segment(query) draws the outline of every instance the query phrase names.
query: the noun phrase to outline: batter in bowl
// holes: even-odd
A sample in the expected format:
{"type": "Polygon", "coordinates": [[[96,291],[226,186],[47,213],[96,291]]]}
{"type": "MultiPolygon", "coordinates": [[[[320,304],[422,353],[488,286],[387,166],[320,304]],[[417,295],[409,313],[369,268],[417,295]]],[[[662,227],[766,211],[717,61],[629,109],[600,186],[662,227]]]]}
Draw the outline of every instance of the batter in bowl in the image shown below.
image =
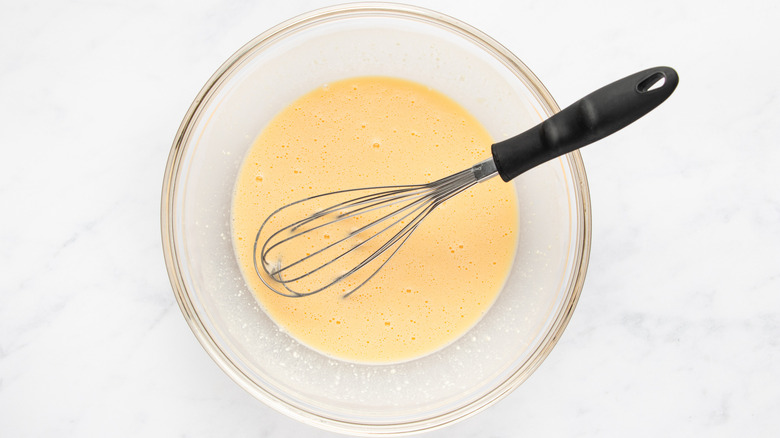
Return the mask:
{"type": "Polygon", "coordinates": [[[483,126],[460,105],[439,92],[410,81],[385,77],[359,77],[328,84],[308,93],[280,112],[259,135],[246,157],[236,183],[232,211],[233,242],[244,277],[268,315],[298,341],[322,353],[340,359],[366,363],[384,363],[408,360],[439,350],[468,331],[488,309],[501,290],[513,261],[517,240],[518,204],[513,186],[496,178],[477,185],[440,206],[421,224],[396,255],[369,283],[347,298],[330,291],[301,298],[283,297],[268,289],[256,275],[253,262],[253,242],[258,229],[267,216],[282,205],[324,192],[369,186],[411,184],[435,180],[467,168],[490,156],[491,138],[483,126]]]}

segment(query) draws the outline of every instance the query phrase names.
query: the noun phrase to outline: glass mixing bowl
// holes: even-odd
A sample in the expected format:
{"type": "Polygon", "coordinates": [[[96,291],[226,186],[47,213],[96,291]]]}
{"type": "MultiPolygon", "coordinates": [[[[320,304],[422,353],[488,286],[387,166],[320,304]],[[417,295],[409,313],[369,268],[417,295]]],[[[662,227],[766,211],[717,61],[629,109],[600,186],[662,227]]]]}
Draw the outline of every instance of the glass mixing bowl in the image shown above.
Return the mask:
{"type": "Polygon", "coordinates": [[[367,3],[332,7],[299,16],[268,30],[241,48],[209,79],[189,109],[177,133],[166,168],[162,200],[162,230],[165,261],[176,298],[191,329],[210,356],[240,386],[276,410],[311,425],[344,433],[363,435],[411,433],[441,427],[482,410],[518,387],[543,361],[561,335],[579,298],[587,266],[591,235],[589,194],[583,164],[577,151],[534,169],[512,181],[519,197],[519,242],[512,270],[502,292],[485,316],[465,335],[441,350],[408,362],[383,365],[356,364],[327,357],[297,342],[266,315],[243,280],[231,241],[231,202],[236,176],[246,152],[271,117],[299,96],[328,82],[353,76],[378,75],[406,78],[429,86],[453,98],[478,118],[496,141],[515,135],[560,110],[543,85],[519,59],[487,35],[462,22],[435,12],[405,5],[367,3]]]}

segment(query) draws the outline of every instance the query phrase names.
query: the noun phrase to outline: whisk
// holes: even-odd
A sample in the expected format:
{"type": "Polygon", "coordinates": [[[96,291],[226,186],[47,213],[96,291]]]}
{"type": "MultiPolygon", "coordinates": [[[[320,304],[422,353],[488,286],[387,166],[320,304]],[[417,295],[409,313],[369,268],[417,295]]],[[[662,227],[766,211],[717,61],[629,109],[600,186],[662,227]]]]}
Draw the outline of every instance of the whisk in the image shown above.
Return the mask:
{"type": "Polygon", "coordinates": [[[476,184],[499,174],[505,183],[539,165],[610,135],[638,119],[662,103],[674,90],[678,82],[677,72],[669,67],[656,67],[633,74],[595,91],[534,127],[516,136],[492,145],[492,157],[458,173],[425,184],[368,187],[324,193],[288,204],[274,211],[260,226],[254,242],[254,268],[261,280],[276,293],[290,297],[302,297],[333,289],[347,297],[364,285],[380,271],[398,251],[424,219],[439,205],[476,184]]]}

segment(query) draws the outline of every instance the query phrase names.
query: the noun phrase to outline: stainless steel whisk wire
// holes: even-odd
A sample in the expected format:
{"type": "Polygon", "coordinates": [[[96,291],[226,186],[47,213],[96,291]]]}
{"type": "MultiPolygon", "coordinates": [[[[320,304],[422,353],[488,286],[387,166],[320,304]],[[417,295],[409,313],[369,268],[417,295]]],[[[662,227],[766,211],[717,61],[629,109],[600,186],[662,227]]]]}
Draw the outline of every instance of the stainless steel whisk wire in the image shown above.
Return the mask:
{"type": "Polygon", "coordinates": [[[369,281],[385,266],[424,219],[442,203],[472,186],[497,174],[492,158],[467,169],[426,184],[382,186],[333,191],[302,199],[279,208],[266,219],[256,234],[253,247],[255,272],[267,286],[276,292],[286,296],[301,297],[321,292],[355,273],[395,246],[392,252],[371,275],[342,296],[348,297],[369,281]],[[269,253],[276,248],[324,227],[365,213],[403,203],[401,207],[351,232],[346,236],[283,266],[268,259],[269,253]],[[335,277],[332,281],[314,290],[303,292],[293,290],[289,284],[303,279],[327,267],[415,214],[413,218],[376,250],[348,271],[335,277]],[[322,197],[353,192],[382,190],[382,191],[340,202],[311,214],[278,230],[265,240],[260,248],[259,267],[257,254],[260,237],[265,226],[272,217],[282,210],[322,197]],[[385,227],[367,238],[360,240],[342,253],[326,262],[298,276],[283,278],[282,273],[340,244],[397,216],[404,213],[385,227]],[[282,293],[264,279],[261,267],[265,274],[284,287],[287,293],[282,293]],[[334,216],[330,221],[305,229],[308,224],[329,216],[334,216]],[[274,243],[274,238],[288,231],[294,233],[274,243]]]}

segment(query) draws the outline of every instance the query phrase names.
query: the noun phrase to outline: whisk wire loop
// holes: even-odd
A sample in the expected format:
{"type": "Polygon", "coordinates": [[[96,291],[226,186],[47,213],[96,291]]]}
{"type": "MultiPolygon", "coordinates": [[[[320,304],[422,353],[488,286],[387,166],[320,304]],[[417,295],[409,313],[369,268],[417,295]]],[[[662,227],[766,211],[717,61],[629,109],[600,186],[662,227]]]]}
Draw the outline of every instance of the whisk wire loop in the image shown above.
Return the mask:
{"type": "Polygon", "coordinates": [[[426,217],[444,201],[476,184],[481,178],[477,171],[481,169],[481,164],[426,184],[382,186],[335,191],[321,194],[288,204],[276,210],[263,222],[256,236],[253,249],[255,271],[264,283],[275,292],[288,297],[301,297],[324,291],[336,285],[372,264],[378,265],[364,280],[358,280],[354,286],[342,289],[344,298],[355,292],[377,274],[395,254],[426,217]],[[310,251],[293,257],[285,250],[296,246],[310,234],[340,227],[347,221],[372,214],[379,216],[310,251]],[[351,194],[356,192],[370,192],[353,198],[335,203],[327,207],[304,212],[303,217],[277,229],[266,238],[261,238],[269,223],[283,216],[286,211],[312,201],[319,202],[329,196],[334,197],[351,194]],[[341,273],[321,282],[314,282],[316,286],[303,291],[296,287],[317,275],[324,275],[329,267],[341,273]],[[367,256],[357,256],[357,251],[375,242],[375,249],[367,256]],[[337,264],[343,262],[348,267],[338,270],[337,264]],[[314,259],[330,256],[318,263],[314,259]],[[386,234],[386,241],[378,240],[386,234]]]}

